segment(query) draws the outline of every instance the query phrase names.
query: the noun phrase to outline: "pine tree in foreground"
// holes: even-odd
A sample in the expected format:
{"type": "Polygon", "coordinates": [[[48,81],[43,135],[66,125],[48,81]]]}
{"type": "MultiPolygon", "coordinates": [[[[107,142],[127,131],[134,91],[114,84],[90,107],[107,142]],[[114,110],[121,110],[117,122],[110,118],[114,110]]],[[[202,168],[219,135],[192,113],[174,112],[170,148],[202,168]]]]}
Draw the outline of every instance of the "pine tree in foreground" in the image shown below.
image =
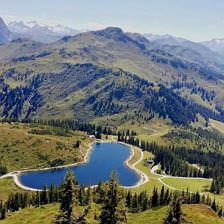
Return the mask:
{"type": "Polygon", "coordinates": [[[119,189],[118,182],[117,174],[116,173],[112,173],[109,183],[109,188],[104,199],[100,217],[100,223],[103,224],[115,224],[119,221],[127,222],[126,213],[125,201],[125,197],[123,195],[121,190],[119,189]]]}
{"type": "Polygon", "coordinates": [[[6,218],[6,208],[4,206],[2,200],[0,203],[0,220],[2,220],[6,218]]]}
{"type": "Polygon", "coordinates": [[[78,188],[78,183],[74,176],[72,171],[70,169],[66,174],[66,175],[62,184],[61,200],[59,201],[61,202],[59,214],[56,219],[55,224],[71,224],[75,223],[74,220],[73,211],[73,207],[76,203],[77,205],[77,198],[76,200],[78,188]]]}
{"type": "Polygon", "coordinates": [[[182,220],[183,217],[181,208],[181,200],[178,194],[179,193],[175,193],[172,198],[169,208],[167,216],[164,220],[164,224],[180,224],[182,220]]]}

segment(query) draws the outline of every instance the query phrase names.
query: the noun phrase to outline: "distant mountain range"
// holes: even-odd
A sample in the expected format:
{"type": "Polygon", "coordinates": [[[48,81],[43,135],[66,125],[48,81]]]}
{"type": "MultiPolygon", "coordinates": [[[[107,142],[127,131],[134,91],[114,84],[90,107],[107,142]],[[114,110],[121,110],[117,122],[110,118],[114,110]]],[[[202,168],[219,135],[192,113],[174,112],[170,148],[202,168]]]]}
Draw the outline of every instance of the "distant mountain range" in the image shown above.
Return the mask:
{"type": "Polygon", "coordinates": [[[80,32],[77,30],[66,27],[59,24],[52,26],[37,23],[36,21],[32,21],[25,23],[21,21],[19,22],[10,22],[8,25],[9,30],[10,30],[18,36],[23,37],[30,38],[36,41],[42,42],[45,43],[49,43],[54,42],[60,39],[65,36],[71,36],[75,35],[80,32]]]}
{"type": "MultiPolygon", "coordinates": [[[[0,42],[6,42],[16,38],[29,38],[35,41],[38,41],[44,43],[51,43],[56,41],[66,36],[73,36],[81,32],[81,31],[61,25],[62,24],[50,25],[42,24],[35,21],[23,22],[25,21],[16,21],[10,22],[6,25],[0,16],[0,42]]],[[[155,42],[161,45],[175,46],[179,46],[187,48],[194,50],[199,50],[201,54],[202,52],[211,55],[211,52],[208,52],[208,49],[224,57],[224,39],[215,39],[208,41],[198,43],[182,38],[173,36],[169,34],[161,35],[146,33],[143,35],[151,42],[155,42]]]]}
{"type": "Polygon", "coordinates": [[[183,47],[190,48],[196,50],[204,51],[204,53],[208,53],[210,54],[206,48],[207,48],[214,52],[219,54],[220,56],[224,56],[224,38],[222,39],[215,39],[208,41],[201,42],[197,43],[183,38],[175,37],[171,35],[168,34],[164,35],[158,35],[147,33],[143,35],[150,41],[160,43],[158,44],[162,45],[179,46],[180,45],[183,47]]]}
{"type": "Polygon", "coordinates": [[[202,44],[210,49],[215,52],[223,56],[224,56],[224,39],[212,39],[214,40],[203,42],[202,43],[202,44]]]}
{"type": "Polygon", "coordinates": [[[2,43],[10,41],[17,38],[28,38],[33,40],[36,41],[44,43],[51,43],[56,41],[64,37],[65,36],[73,36],[80,32],[80,31],[70,28],[64,26],[59,24],[52,26],[47,25],[38,23],[35,21],[26,22],[26,23],[22,21],[18,21],[10,22],[10,23],[6,25],[2,18],[0,16],[0,43],[2,43]]]}

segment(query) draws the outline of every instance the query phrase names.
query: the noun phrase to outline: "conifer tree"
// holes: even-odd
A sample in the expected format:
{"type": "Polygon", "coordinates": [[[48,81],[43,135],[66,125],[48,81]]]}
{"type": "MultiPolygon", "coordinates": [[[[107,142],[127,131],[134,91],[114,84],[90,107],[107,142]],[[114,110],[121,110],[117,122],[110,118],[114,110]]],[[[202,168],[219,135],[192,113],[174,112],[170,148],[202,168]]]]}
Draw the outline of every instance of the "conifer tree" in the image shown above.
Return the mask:
{"type": "Polygon", "coordinates": [[[124,197],[121,192],[118,185],[118,179],[117,174],[113,172],[109,181],[108,191],[107,192],[104,199],[103,204],[101,211],[100,218],[100,223],[103,224],[115,224],[119,221],[127,221],[126,215],[126,211],[124,197]]]}
{"type": "Polygon", "coordinates": [[[223,215],[223,211],[221,207],[218,212],[218,214],[221,218],[223,215]]]}
{"type": "Polygon", "coordinates": [[[151,198],[151,203],[152,207],[154,207],[158,206],[158,192],[156,188],[154,188],[153,191],[152,200],[151,198]]]}
{"type": "Polygon", "coordinates": [[[72,171],[70,170],[68,171],[67,171],[66,175],[62,184],[61,201],[60,210],[56,220],[54,223],[57,224],[70,224],[74,223],[73,209],[73,205],[77,204],[77,197],[78,183],[74,176],[72,171]]]}
{"type": "Polygon", "coordinates": [[[131,207],[132,197],[131,191],[128,191],[126,198],[126,204],[129,209],[131,207]]]}
{"type": "Polygon", "coordinates": [[[214,199],[212,203],[211,207],[216,213],[217,211],[217,207],[215,199],[214,199]]]}
{"type": "Polygon", "coordinates": [[[0,220],[2,220],[6,218],[6,212],[5,205],[4,207],[2,200],[0,203],[0,220]]]}
{"type": "Polygon", "coordinates": [[[160,205],[164,205],[164,186],[162,186],[160,194],[160,205]]]}
{"type": "Polygon", "coordinates": [[[132,199],[132,203],[131,204],[132,210],[133,212],[137,212],[139,209],[138,198],[137,193],[135,193],[132,199]]]}
{"type": "Polygon", "coordinates": [[[90,208],[90,206],[89,206],[85,208],[83,213],[79,214],[78,216],[73,218],[72,224],[87,224],[86,216],[90,208]]]}
{"type": "Polygon", "coordinates": [[[92,193],[91,186],[89,185],[86,192],[85,197],[85,204],[88,205],[91,203],[92,199],[92,193]]]}
{"type": "Polygon", "coordinates": [[[49,202],[49,194],[48,190],[46,186],[44,186],[44,187],[40,194],[40,201],[42,205],[48,204],[49,202]]]}
{"type": "Polygon", "coordinates": [[[174,193],[174,194],[171,201],[168,212],[167,216],[164,220],[164,224],[180,224],[182,220],[182,214],[181,205],[181,201],[178,194],[176,193],[174,193]]]}
{"type": "Polygon", "coordinates": [[[6,218],[6,208],[4,206],[1,208],[0,219],[1,220],[2,220],[6,218]]]}

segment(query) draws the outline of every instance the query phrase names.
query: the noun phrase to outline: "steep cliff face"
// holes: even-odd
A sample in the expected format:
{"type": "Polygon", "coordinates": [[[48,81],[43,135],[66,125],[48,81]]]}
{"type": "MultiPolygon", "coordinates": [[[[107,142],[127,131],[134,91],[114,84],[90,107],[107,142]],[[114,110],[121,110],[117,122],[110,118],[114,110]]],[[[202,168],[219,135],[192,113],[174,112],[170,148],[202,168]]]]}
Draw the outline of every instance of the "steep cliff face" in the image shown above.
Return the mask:
{"type": "Polygon", "coordinates": [[[4,43],[12,40],[13,39],[13,35],[12,33],[7,27],[5,23],[1,17],[0,18],[0,43],[4,43]]]}

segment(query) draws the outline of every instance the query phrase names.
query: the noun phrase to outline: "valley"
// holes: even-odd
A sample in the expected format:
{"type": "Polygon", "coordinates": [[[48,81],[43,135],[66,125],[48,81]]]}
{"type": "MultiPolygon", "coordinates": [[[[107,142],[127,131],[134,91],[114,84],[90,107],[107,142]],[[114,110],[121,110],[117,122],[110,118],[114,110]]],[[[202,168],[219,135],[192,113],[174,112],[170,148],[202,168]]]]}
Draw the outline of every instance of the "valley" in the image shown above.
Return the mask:
{"type": "Polygon", "coordinates": [[[156,3],[143,0],[123,3],[110,2],[99,4],[101,0],[85,3],[68,1],[59,7],[59,1],[49,5],[49,0],[26,4],[21,0],[24,12],[19,10],[21,6],[16,3],[9,7],[7,1],[0,7],[0,32],[0,224],[51,224],[200,224],[224,224],[224,64],[224,42],[222,38],[209,39],[212,33],[223,35],[217,23],[223,19],[219,11],[224,5],[218,3],[219,9],[214,6],[208,8],[209,2],[201,4],[200,8],[207,8],[206,12],[200,10],[196,2],[189,8],[181,4],[164,3],[153,9],[156,3]],[[17,4],[15,16],[5,14],[17,4]],[[23,16],[20,22],[17,17],[22,12],[23,16]],[[157,30],[159,34],[152,34],[150,30],[157,30]],[[35,18],[37,11],[40,18],[35,18]],[[184,37],[178,37],[181,32],[184,37]]]}
{"type": "MultiPolygon", "coordinates": [[[[210,193],[211,180],[207,179],[182,177],[172,177],[165,175],[157,174],[155,169],[151,170],[151,165],[146,163],[147,160],[155,158],[151,152],[143,151],[143,159],[136,147],[133,147],[134,153],[130,159],[128,164],[133,164],[138,163],[134,166],[148,177],[148,182],[147,182],[137,187],[131,187],[130,189],[133,194],[139,194],[142,192],[146,191],[148,195],[152,195],[153,189],[157,188],[160,191],[163,186],[172,191],[180,191],[185,190],[191,192],[198,192],[202,195],[210,195],[210,199],[215,199],[219,206],[224,205],[224,199],[223,194],[218,195],[210,193]]],[[[89,138],[87,133],[73,130],[69,131],[63,128],[59,127],[48,126],[36,123],[31,124],[15,123],[3,123],[1,126],[2,133],[7,134],[9,131],[15,134],[15,138],[23,135],[27,136],[31,135],[35,138],[45,139],[46,138],[51,140],[60,138],[65,140],[68,143],[72,141],[76,142],[78,138],[81,142],[81,147],[86,146],[95,140],[89,138]],[[31,130],[35,130],[30,134],[31,130]]],[[[145,124],[139,127],[138,129],[139,136],[143,141],[152,139],[162,146],[164,144],[162,139],[169,133],[171,133],[175,130],[179,130],[165,121],[163,127],[156,118],[147,129],[145,124]]],[[[12,192],[25,192],[16,186],[11,178],[6,178],[0,179],[0,187],[1,197],[4,201],[12,192]]],[[[154,211],[156,215],[156,210],[153,209],[149,211],[135,214],[130,213],[128,216],[128,223],[132,223],[137,220],[141,220],[147,213],[147,220],[153,220],[154,211]]],[[[47,206],[47,210],[42,211],[44,217],[46,215],[53,218],[50,214],[53,214],[57,208],[51,207],[57,205],[47,206]]],[[[16,216],[25,222],[26,218],[25,213],[17,212],[11,216],[12,218],[16,216]]],[[[100,138],[116,141],[117,136],[103,134],[100,138]]],[[[81,153],[83,159],[83,153],[87,153],[87,150],[79,150],[77,153],[78,157],[81,153]]],[[[193,223],[196,223],[197,218],[189,214],[189,220],[193,219],[193,223]]],[[[44,168],[46,165],[40,163],[36,166],[32,168],[44,168]]],[[[211,220],[217,220],[217,223],[223,223],[219,218],[214,216],[211,220]]],[[[19,169],[29,169],[25,164],[21,164],[19,169]]],[[[39,146],[44,151],[48,150],[43,144],[39,146]]],[[[42,219],[37,218],[35,223],[39,223],[42,219]]],[[[120,131],[128,126],[120,126],[120,131]]],[[[9,144],[8,148],[13,148],[14,144],[9,144]]],[[[4,141],[9,141],[9,140],[2,135],[4,141]]],[[[188,205],[182,207],[188,211],[188,205]]],[[[32,209],[26,210],[32,215],[32,209]]],[[[10,218],[6,218],[6,223],[10,222],[10,218]]],[[[207,216],[207,223],[211,222],[207,216]]],[[[158,221],[156,218],[157,222],[162,219],[162,215],[158,221]]],[[[220,123],[216,129],[219,130],[220,123]]],[[[15,170],[16,166],[10,170],[15,170]]],[[[185,213],[186,217],[188,217],[187,212],[185,213]]],[[[90,212],[89,217],[92,220],[90,212]]],[[[182,145],[181,141],[178,145],[182,145]]],[[[166,211],[164,207],[162,211],[166,211]]],[[[211,124],[214,123],[211,119],[211,124]]],[[[14,139],[9,139],[13,142],[14,139]]],[[[31,146],[27,145],[28,149],[31,146]]],[[[69,164],[69,161],[64,162],[69,164]]],[[[52,219],[48,218],[49,222],[52,219]]],[[[171,137],[165,137],[169,139],[171,137]]],[[[208,208],[202,208],[206,210],[208,208]]],[[[33,210],[34,213],[37,210],[33,210]]],[[[93,221],[89,222],[93,224],[93,221]]],[[[8,157],[13,159],[12,157],[8,157]]],[[[205,219],[202,215],[203,219],[205,219]]]]}

